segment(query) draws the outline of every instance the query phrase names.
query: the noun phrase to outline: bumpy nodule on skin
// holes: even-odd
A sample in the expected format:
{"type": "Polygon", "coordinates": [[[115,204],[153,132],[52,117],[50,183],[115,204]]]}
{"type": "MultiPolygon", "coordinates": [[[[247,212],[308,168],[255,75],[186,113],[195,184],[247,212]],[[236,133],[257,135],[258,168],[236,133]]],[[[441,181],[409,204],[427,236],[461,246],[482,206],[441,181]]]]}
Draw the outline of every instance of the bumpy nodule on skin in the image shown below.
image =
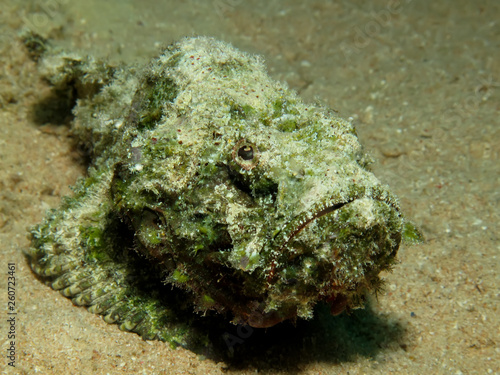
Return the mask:
{"type": "Polygon", "coordinates": [[[144,68],[112,67],[90,58],[83,59],[63,52],[43,55],[38,64],[57,90],[76,90],[78,97],[72,129],[93,158],[88,177],[77,184],[74,196],[65,199],[60,209],[51,211],[43,222],[31,230],[32,248],[29,257],[33,271],[66,296],[124,330],[133,331],[148,339],[157,339],[188,346],[203,339],[191,328],[205,317],[183,318],[187,311],[221,314],[233,322],[266,328],[288,319],[312,318],[314,306],[321,301],[329,303],[333,314],[362,306],[364,295],[381,287],[380,272],[392,268],[402,237],[417,238],[419,233],[402,216],[396,198],[368,169],[352,124],[324,108],[304,103],[295,93],[268,76],[261,58],[244,53],[225,43],[209,38],[187,38],[169,47],[144,68]]]}

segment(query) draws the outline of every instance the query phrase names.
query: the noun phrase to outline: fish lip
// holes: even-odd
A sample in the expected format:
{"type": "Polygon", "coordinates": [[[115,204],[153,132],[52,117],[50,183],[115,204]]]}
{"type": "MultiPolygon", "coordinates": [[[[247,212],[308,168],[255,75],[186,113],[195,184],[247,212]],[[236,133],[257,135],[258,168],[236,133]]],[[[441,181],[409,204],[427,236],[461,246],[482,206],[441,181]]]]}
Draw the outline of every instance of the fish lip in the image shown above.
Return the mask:
{"type": "Polygon", "coordinates": [[[344,202],[331,205],[314,213],[311,217],[307,219],[296,228],[288,238],[286,242],[281,246],[283,247],[294,237],[299,233],[310,223],[319,218],[337,210],[340,209],[346,205],[352,202],[358,198],[344,202]]]}

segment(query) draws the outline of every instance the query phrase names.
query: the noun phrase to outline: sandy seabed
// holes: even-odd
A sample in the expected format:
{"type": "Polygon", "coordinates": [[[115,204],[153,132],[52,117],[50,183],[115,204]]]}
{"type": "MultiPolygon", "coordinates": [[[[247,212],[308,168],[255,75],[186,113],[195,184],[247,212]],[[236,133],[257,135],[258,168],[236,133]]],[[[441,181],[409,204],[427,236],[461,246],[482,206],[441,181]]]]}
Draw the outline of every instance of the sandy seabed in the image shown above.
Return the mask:
{"type": "Polygon", "coordinates": [[[71,2],[64,0],[0,1],[0,216],[1,328],[0,372],[27,374],[283,374],[500,374],[499,256],[500,144],[500,5],[499,1],[369,1],[246,1],[239,0],[189,1],[101,1],[71,2]],[[158,52],[159,48],[185,35],[210,35],[230,42],[241,49],[265,56],[272,77],[286,82],[307,100],[320,100],[346,117],[352,117],[361,140],[376,161],[373,172],[399,196],[404,212],[424,231],[425,244],[399,249],[400,264],[387,277],[386,290],[363,311],[337,317],[321,316],[312,322],[268,330],[239,344],[249,346],[246,355],[219,361],[200,358],[196,354],[121,331],[47,287],[32,274],[21,252],[29,246],[26,229],[40,221],[48,208],[57,207],[62,196],[72,193],[69,186],[85,173],[84,163],[67,129],[35,114],[51,92],[18,39],[18,33],[27,26],[67,49],[128,63],[144,63],[158,52]],[[15,368],[8,366],[7,273],[9,262],[16,264],[15,368]]]}

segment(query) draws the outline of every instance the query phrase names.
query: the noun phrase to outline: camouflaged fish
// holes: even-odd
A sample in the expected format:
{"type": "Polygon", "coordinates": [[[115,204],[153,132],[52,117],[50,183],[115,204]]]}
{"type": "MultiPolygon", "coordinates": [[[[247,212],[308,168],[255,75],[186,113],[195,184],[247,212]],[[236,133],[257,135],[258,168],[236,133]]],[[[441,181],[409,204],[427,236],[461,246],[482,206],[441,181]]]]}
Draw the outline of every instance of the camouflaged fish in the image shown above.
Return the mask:
{"type": "Polygon", "coordinates": [[[187,38],[167,48],[145,68],[113,67],[102,62],[65,53],[44,53],[44,44],[31,35],[26,44],[56,91],[77,99],[72,127],[92,159],[87,177],[78,183],[73,196],[65,199],[61,207],[50,212],[42,223],[31,230],[32,248],[28,256],[33,271],[66,297],[124,330],[136,332],[146,339],[157,339],[188,347],[198,339],[193,328],[210,314],[253,327],[270,327],[286,320],[312,317],[315,304],[326,301],[334,314],[362,306],[364,295],[381,287],[380,272],[392,267],[403,237],[418,238],[418,231],[403,218],[395,196],[367,168],[368,162],[359,143],[353,125],[327,109],[303,102],[292,90],[268,77],[261,58],[241,52],[227,44],[207,37],[187,38]]]}

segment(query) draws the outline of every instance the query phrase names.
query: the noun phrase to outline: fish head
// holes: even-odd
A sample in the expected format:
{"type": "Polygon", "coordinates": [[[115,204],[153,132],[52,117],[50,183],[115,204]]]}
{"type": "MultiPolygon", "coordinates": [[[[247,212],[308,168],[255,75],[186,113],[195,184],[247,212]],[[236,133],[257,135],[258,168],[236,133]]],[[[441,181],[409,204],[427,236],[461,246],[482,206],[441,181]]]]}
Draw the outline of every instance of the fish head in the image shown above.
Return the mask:
{"type": "Polygon", "coordinates": [[[404,223],[397,200],[369,169],[367,160],[351,122],[320,106],[306,104],[291,90],[269,78],[259,60],[209,40],[194,41],[170,51],[151,65],[147,78],[137,92],[123,137],[128,146],[119,156],[112,191],[113,201],[120,216],[131,224],[139,253],[147,256],[168,282],[189,292],[196,309],[205,312],[209,310],[233,314],[233,322],[248,324],[254,327],[269,327],[287,319],[310,318],[317,302],[329,302],[333,314],[361,306],[366,292],[379,289],[382,284],[378,274],[394,265],[401,240],[404,223]]]}

